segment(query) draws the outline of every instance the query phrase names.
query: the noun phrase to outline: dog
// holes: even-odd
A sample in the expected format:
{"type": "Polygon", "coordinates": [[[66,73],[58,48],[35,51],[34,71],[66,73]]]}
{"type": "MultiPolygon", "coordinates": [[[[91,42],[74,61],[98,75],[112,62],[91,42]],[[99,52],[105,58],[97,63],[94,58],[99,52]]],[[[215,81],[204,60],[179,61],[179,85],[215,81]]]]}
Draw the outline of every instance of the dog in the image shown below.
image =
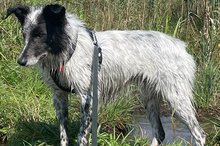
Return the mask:
{"type": "MultiPolygon", "coordinates": [[[[204,146],[206,137],[195,116],[195,110],[193,104],[193,89],[195,69],[195,64],[192,56],[186,52],[186,44],[180,40],[159,32],[153,31],[135,30],[131,31],[127,30],[122,31],[116,30],[95,33],[99,45],[101,49],[101,55],[98,74],[98,90],[99,100],[107,102],[116,96],[125,87],[130,84],[134,84],[139,87],[143,104],[152,127],[153,139],[151,145],[156,146],[160,144],[165,138],[165,133],[159,115],[160,104],[162,100],[166,100],[179,118],[189,129],[195,140],[196,146],[204,146]]],[[[77,144],[80,146],[85,146],[89,145],[89,134],[91,130],[92,118],[91,119],[92,109],[91,77],[92,73],[92,62],[94,45],[91,30],[86,27],[84,23],[75,16],[68,13],[64,7],[60,5],[50,5],[29,7],[18,5],[8,8],[6,18],[13,13],[17,18],[21,24],[24,41],[24,46],[17,61],[20,66],[29,66],[38,65],[46,82],[52,91],[54,104],[59,123],[61,146],[68,146],[68,134],[67,130],[68,118],[68,93],[75,92],[80,99],[81,107],[81,126],[79,131],[77,144]]]]}

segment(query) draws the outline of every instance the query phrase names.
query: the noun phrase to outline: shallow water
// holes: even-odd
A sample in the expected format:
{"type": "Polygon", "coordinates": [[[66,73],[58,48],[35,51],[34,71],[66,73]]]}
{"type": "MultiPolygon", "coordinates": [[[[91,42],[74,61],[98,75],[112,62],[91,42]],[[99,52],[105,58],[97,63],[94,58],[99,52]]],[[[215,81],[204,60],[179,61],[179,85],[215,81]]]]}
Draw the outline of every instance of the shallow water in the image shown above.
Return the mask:
{"type": "MultiPolygon", "coordinates": [[[[175,141],[176,140],[183,140],[183,139],[187,141],[191,142],[191,135],[189,131],[186,126],[177,119],[174,116],[173,121],[173,125],[171,121],[171,116],[167,116],[169,117],[161,117],[161,121],[163,125],[165,133],[165,138],[163,142],[164,143],[171,143],[175,141]]],[[[151,140],[153,139],[151,130],[152,132],[151,126],[149,120],[145,117],[147,116],[141,116],[137,119],[136,123],[137,121],[138,126],[134,126],[134,130],[132,133],[132,135],[135,135],[142,138],[146,138],[146,137],[150,139],[151,140]]]]}
{"type": "MultiPolygon", "coordinates": [[[[173,117],[173,122],[172,124],[171,116],[167,116],[165,117],[161,117],[161,122],[162,122],[165,133],[165,138],[163,142],[164,143],[172,143],[175,141],[180,141],[182,140],[186,142],[187,143],[192,143],[192,137],[187,127],[181,122],[177,119],[178,118],[173,117]]],[[[147,138],[151,140],[153,139],[152,135],[152,131],[151,126],[148,119],[147,120],[146,116],[139,116],[136,120],[137,125],[133,127],[134,129],[131,135],[136,136],[142,138],[147,138]]],[[[206,132],[207,129],[210,129],[208,130],[214,129],[213,123],[212,125],[210,122],[211,121],[206,120],[203,118],[202,122],[200,119],[200,124],[206,132]]],[[[209,117],[208,117],[209,119],[211,118],[209,117]]],[[[182,144],[185,145],[185,143],[182,144]]]]}

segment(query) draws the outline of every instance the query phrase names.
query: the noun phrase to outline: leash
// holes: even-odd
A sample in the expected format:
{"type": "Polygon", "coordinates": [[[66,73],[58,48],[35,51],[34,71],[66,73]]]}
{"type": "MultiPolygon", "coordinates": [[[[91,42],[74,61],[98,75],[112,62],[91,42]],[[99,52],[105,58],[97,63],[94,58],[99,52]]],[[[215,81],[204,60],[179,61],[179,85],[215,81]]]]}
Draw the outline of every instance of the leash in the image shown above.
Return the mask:
{"type": "Polygon", "coordinates": [[[102,55],[100,50],[101,50],[100,46],[98,44],[97,39],[95,33],[95,31],[92,31],[93,39],[94,48],[93,59],[93,64],[92,76],[93,94],[92,99],[93,97],[92,111],[92,146],[97,146],[97,134],[98,112],[98,70],[100,69],[100,65],[102,61],[100,59],[102,55]]]}

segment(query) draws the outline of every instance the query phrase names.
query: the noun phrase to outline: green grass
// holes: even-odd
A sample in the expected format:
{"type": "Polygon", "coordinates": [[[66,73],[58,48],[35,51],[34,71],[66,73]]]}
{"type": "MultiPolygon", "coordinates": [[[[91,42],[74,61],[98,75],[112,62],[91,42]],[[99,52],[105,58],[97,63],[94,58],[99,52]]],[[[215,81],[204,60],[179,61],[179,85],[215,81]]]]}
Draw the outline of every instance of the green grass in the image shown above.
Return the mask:
{"type": "MultiPolygon", "coordinates": [[[[219,106],[220,76],[219,57],[220,40],[219,33],[220,17],[219,2],[216,0],[208,0],[205,4],[205,0],[200,1],[196,0],[187,1],[183,0],[169,0],[165,2],[162,0],[139,1],[135,0],[105,0],[101,1],[93,0],[19,0],[16,1],[8,0],[0,2],[0,15],[2,19],[0,21],[0,119],[0,132],[5,133],[8,140],[8,145],[25,145],[29,146],[42,145],[59,145],[59,138],[58,123],[53,105],[50,91],[43,82],[38,72],[34,67],[30,68],[23,68],[17,65],[16,61],[23,44],[23,40],[20,32],[21,28],[19,22],[16,21],[15,17],[10,17],[4,21],[7,8],[17,3],[21,4],[30,5],[57,3],[65,6],[69,12],[73,13],[86,22],[88,27],[98,30],[120,29],[121,30],[128,29],[157,30],[181,39],[188,43],[188,51],[193,55],[197,65],[196,81],[194,92],[196,107],[219,106]],[[205,10],[209,15],[204,15],[205,10]]],[[[131,98],[122,98],[113,104],[109,104],[99,112],[99,122],[100,126],[98,138],[99,145],[113,146],[124,146],[128,145],[143,146],[151,145],[149,140],[136,137],[130,138],[130,132],[126,127],[135,123],[131,114],[136,110],[138,101],[135,87],[131,91],[123,95],[131,98]]],[[[70,133],[71,137],[70,142],[71,146],[75,144],[79,126],[79,106],[80,108],[79,100],[76,96],[72,96],[69,105],[70,133]]],[[[210,146],[219,143],[220,131],[218,123],[215,123],[216,127],[216,132],[207,139],[210,146]]],[[[165,144],[170,146],[187,145],[182,142],[175,142],[172,144],[165,144]]]]}
{"type": "Polygon", "coordinates": [[[133,94],[135,94],[136,91],[134,89],[134,87],[129,88],[134,90],[129,90],[124,96],[112,103],[110,103],[105,106],[100,107],[98,118],[100,120],[98,121],[104,131],[111,132],[112,132],[114,128],[118,134],[121,132],[125,133],[127,129],[126,126],[126,125],[133,124],[134,118],[132,114],[137,109],[141,107],[140,102],[136,99],[138,99],[136,95],[133,94]],[[135,92],[133,92],[131,91],[135,91],[135,92]]]}
{"type": "Polygon", "coordinates": [[[209,121],[213,124],[214,124],[215,128],[215,130],[211,133],[208,135],[208,138],[211,139],[207,142],[209,142],[209,145],[215,145],[217,143],[219,146],[220,142],[220,122],[219,124],[220,118],[216,118],[218,119],[214,121],[212,120],[209,121]]]}
{"type": "Polygon", "coordinates": [[[17,64],[7,61],[0,61],[0,67],[1,71],[0,80],[0,84],[2,91],[0,94],[0,98],[1,102],[0,107],[0,111],[1,119],[0,126],[3,126],[8,123],[14,124],[21,116],[25,118],[30,117],[34,115],[34,118],[39,118],[48,116],[49,119],[56,112],[50,112],[54,110],[52,106],[47,106],[53,100],[49,98],[50,94],[49,90],[45,86],[37,72],[33,69],[24,68],[20,68],[17,64]],[[45,105],[46,109],[40,109],[45,105]],[[45,102],[40,102],[42,100],[45,102]]]}
{"type": "Polygon", "coordinates": [[[200,43],[201,51],[201,56],[200,56],[196,59],[201,62],[199,63],[198,67],[198,70],[196,78],[196,87],[195,85],[196,92],[195,96],[196,106],[198,107],[213,106],[217,106],[218,104],[218,97],[219,97],[218,93],[220,90],[219,86],[220,84],[219,82],[220,80],[219,72],[220,68],[220,62],[215,60],[217,59],[217,58],[216,54],[215,49],[217,46],[219,41],[213,41],[213,46],[203,35],[202,40],[200,43]]]}

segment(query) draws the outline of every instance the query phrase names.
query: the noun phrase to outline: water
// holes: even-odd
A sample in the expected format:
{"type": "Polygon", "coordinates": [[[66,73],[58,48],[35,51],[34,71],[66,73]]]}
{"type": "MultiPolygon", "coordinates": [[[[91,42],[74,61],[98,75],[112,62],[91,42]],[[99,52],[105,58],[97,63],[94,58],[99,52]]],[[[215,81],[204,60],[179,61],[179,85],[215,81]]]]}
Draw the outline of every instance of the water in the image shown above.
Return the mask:
{"type": "MultiPolygon", "coordinates": [[[[162,116],[161,119],[165,133],[165,138],[163,142],[164,143],[172,143],[176,141],[180,141],[185,141],[185,143],[183,142],[183,146],[186,143],[194,143],[191,134],[186,126],[181,122],[177,118],[173,117],[173,122],[172,124],[171,116],[162,116]]],[[[137,125],[133,127],[134,129],[131,135],[136,136],[142,138],[147,138],[151,140],[153,139],[151,126],[149,121],[144,114],[140,116],[138,116],[138,118],[136,120],[137,125]]],[[[216,121],[217,119],[213,116],[202,114],[204,115],[200,115],[200,116],[198,119],[200,123],[200,125],[204,130],[205,131],[209,132],[213,130],[214,131],[215,131],[214,124],[210,122],[210,120],[218,123],[220,121],[216,121]]]]}
{"type": "MultiPolygon", "coordinates": [[[[175,141],[180,141],[182,140],[186,142],[187,143],[192,143],[192,138],[191,134],[186,126],[176,118],[174,116],[173,118],[173,122],[172,124],[171,116],[167,116],[165,117],[161,117],[161,119],[165,133],[165,138],[163,142],[164,143],[172,143],[175,141]]],[[[133,127],[134,129],[131,135],[134,135],[141,138],[147,138],[151,140],[153,139],[152,133],[152,129],[149,120],[143,114],[143,116],[138,117],[136,121],[137,125],[133,127]]],[[[206,123],[207,121],[203,121],[201,125],[202,125],[206,124],[206,125],[204,130],[212,128],[213,130],[213,125],[210,125],[210,121],[209,120],[209,126],[208,128],[206,123]]],[[[183,145],[185,145],[184,142],[183,145]]]]}

